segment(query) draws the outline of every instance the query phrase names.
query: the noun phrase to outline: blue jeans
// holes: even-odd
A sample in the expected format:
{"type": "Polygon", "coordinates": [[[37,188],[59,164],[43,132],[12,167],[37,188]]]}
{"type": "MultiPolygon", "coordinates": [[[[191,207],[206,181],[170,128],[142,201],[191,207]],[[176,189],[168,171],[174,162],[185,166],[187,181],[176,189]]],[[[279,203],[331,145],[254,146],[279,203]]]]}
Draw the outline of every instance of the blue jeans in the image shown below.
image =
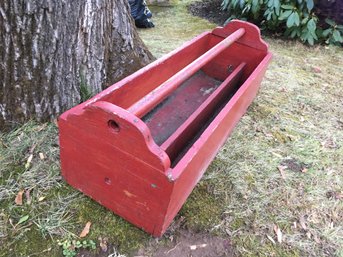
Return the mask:
{"type": "Polygon", "coordinates": [[[146,4],[144,0],[129,0],[129,2],[131,10],[131,16],[134,18],[136,26],[140,28],[149,28],[154,27],[154,25],[150,20],[151,16],[152,18],[152,14],[151,12],[146,5],[146,4]]]}

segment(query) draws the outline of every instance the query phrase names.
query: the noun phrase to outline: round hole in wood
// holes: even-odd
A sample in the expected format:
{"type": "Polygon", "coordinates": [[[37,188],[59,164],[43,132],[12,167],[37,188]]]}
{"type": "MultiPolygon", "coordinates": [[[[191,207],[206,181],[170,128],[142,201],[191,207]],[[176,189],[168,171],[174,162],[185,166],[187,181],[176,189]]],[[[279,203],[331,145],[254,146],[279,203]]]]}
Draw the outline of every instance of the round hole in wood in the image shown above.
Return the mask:
{"type": "Polygon", "coordinates": [[[106,176],[104,180],[107,185],[111,185],[111,179],[107,177],[106,176]]]}
{"type": "Polygon", "coordinates": [[[109,120],[108,122],[108,126],[115,132],[119,132],[120,131],[120,127],[119,127],[118,123],[113,120],[109,120]]]}

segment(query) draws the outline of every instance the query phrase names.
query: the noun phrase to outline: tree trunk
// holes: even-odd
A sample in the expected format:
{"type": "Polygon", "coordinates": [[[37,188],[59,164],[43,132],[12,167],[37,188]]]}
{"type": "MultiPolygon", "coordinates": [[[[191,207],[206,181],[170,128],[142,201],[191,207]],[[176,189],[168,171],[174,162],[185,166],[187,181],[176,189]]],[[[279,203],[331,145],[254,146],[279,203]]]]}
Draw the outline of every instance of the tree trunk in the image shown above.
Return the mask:
{"type": "Polygon", "coordinates": [[[30,119],[36,119],[42,121],[48,120],[80,102],[82,92],[88,91],[96,93],[143,66],[152,60],[152,56],[140,39],[134,27],[127,0],[73,0],[67,1],[45,0],[0,0],[0,7],[0,128],[5,125],[24,122],[30,119]]]}

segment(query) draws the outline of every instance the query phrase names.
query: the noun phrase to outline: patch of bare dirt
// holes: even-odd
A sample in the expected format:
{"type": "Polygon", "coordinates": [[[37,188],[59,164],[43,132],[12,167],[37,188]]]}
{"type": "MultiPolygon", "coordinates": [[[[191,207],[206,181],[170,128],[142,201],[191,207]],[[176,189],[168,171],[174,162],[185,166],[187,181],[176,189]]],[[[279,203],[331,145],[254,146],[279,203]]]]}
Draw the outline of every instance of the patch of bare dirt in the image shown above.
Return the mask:
{"type": "Polygon", "coordinates": [[[308,164],[304,163],[292,158],[293,159],[287,159],[281,162],[281,165],[285,166],[290,170],[296,172],[305,172],[310,166],[308,164]]]}
{"type": "Polygon", "coordinates": [[[195,2],[189,5],[188,7],[188,11],[192,14],[208,20],[221,26],[225,23],[229,16],[227,11],[222,11],[221,6],[222,0],[202,0],[204,1],[195,2]]]}
{"type": "Polygon", "coordinates": [[[229,238],[224,238],[210,235],[206,233],[194,233],[190,231],[184,230],[180,230],[179,234],[171,237],[171,241],[165,244],[161,244],[161,242],[155,241],[151,242],[150,245],[140,249],[137,253],[131,256],[138,257],[229,257],[234,256],[232,247],[231,242],[229,238]]]}

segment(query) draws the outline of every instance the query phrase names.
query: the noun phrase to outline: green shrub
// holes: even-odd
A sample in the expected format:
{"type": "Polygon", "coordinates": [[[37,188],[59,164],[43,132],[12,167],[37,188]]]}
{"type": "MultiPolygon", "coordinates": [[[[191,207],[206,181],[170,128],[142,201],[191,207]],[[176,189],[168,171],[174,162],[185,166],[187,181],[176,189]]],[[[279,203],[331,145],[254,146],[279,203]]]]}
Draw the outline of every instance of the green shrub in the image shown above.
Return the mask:
{"type": "Polygon", "coordinates": [[[324,42],[328,44],[332,44],[341,45],[343,41],[343,25],[339,25],[329,19],[320,22],[314,10],[315,4],[314,0],[223,0],[222,4],[222,8],[230,12],[229,20],[239,18],[237,19],[249,20],[259,25],[262,29],[266,29],[273,32],[282,32],[286,36],[292,38],[298,38],[302,41],[312,45],[317,42],[324,42]]]}

